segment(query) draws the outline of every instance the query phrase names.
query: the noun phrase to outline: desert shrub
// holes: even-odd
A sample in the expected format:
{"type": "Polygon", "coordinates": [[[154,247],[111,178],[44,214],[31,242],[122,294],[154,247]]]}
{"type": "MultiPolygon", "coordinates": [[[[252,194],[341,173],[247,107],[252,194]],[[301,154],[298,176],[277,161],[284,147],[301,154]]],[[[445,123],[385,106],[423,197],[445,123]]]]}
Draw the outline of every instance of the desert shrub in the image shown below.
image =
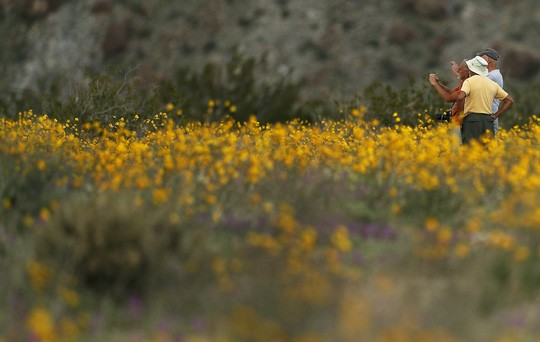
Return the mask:
{"type": "MultiPolygon", "coordinates": [[[[45,207],[53,200],[57,198],[62,191],[58,186],[58,180],[65,175],[65,172],[69,172],[58,158],[51,158],[47,160],[47,167],[40,168],[36,167],[25,168],[12,161],[16,159],[11,156],[0,153],[2,160],[0,164],[0,197],[4,202],[2,207],[0,213],[5,212],[5,218],[15,215],[22,217],[28,215],[33,216],[37,216],[40,210],[45,207]]],[[[36,163],[45,163],[41,158],[29,158],[36,163]]]]}
{"type": "Polygon", "coordinates": [[[153,118],[162,108],[161,104],[156,102],[155,89],[141,84],[140,79],[128,73],[122,73],[117,70],[109,70],[101,73],[90,71],[85,71],[85,80],[68,86],[62,85],[55,81],[49,81],[50,85],[43,85],[39,87],[44,91],[33,91],[28,89],[19,94],[12,91],[5,92],[0,98],[0,116],[16,118],[19,112],[31,110],[38,115],[45,114],[64,123],[69,122],[73,124],[81,125],[87,122],[99,122],[104,127],[111,125],[121,119],[133,118],[137,114],[140,118],[136,126],[132,125],[128,128],[141,130],[145,119],[153,118]]]}
{"type": "Polygon", "coordinates": [[[66,94],[60,95],[60,92],[49,91],[42,96],[39,111],[47,114],[64,122],[68,120],[73,121],[77,117],[80,123],[91,122],[99,122],[105,126],[113,123],[122,118],[131,118],[138,114],[143,119],[151,117],[160,111],[160,105],[155,101],[153,88],[145,88],[137,77],[132,76],[128,73],[121,75],[119,71],[110,71],[112,72],[98,73],[88,72],[86,81],[69,88],[66,94]]]}
{"type": "MultiPolygon", "coordinates": [[[[211,253],[206,248],[204,230],[183,229],[181,225],[175,225],[170,222],[163,208],[157,209],[151,206],[139,207],[133,203],[133,195],[126,192],[111,194],[104,193],[98,196],[76,193],[64,199],[41,229],[35,231],[35,252],[38,259],[46,262],[53,267],[62,269],[77,276],[89,289],[104,290],[114,296],[150,288],[157,282],[174,279],[181,280],[189,260],[198,256],[211,257],[211,253]],[[168,267],[176,262],[175,272],[168,267]]],[[[197,277],[191,276],[190,281],[195,282],[197,277]]]]}
{"type": "Polygon", "coordinates": [[[402,121],[402,124],[417,125],[418,113],[424,114],[428,113],[432,115],[443,111],[449,108],[450,104],[445,103],[427,81],[426,82],[410,77],[407,85],[403,86],[389,84],[376,81],[372,83],[364,89],[361,98],[367,107],[366,116],[367,119],[376,119],[383,125],[390,125],[394,123],[392,115],[397,112],[402,121]]]}
{"type": "Polygon", "coordinates": [[[531,116],[540,114],[540,108],[538,105],[538,95],[540,91],[540,83],[534,83],[524,87],[517,87],[510,84],[504,87],[507,90],[514,100],[514,104],[512,108],[507,111],[499,121],[501,125],[508,129],[514,126],[526,124],[531,116]]]}
{"type": "Polygon", "coordinates": [[[183,113],[189,120],[204,121],[217,121],[228,115],[241,123],[253,115],[260,121],[264,123],[285,121],[304,116],[300,110],[302,106],[301,92],[302,86],[301,82],[293,81],[289,75],[277,76],[274,81],[262,81],[259,76],[264,66],[264,57],[258,58],[246,56],[234,51],[229,61],[222,65],[213,63],[207,63],[200,72],[185,68],[179,69],[171,80],[166,81],[161,84],[160,98],[164,101],[170,101],[177,102],[183,113]]]}
{"type": "Polygon", "coordinates": [[[421,119],[425,122],[426,117],[434,119],[437,113],[441,113],[450,108],[451,104],[445,103],[427,81],[425,82],[410,75],[407,85],[399,84],[385,83],[378,81],[374,81],[353,96],[322,100],[318,99],[305,100],[306,111],[316,121],[327,119],[338,121],[350,118],[351,113],[354,117],[354,112],[362,108],[362,119],[368,121],[376,120],[380,126],[393,126],[396,122],[396,115],[399,116],[399,124],[414,126],[418,125],[421,119]]]}
{"type": "Polygon", "coordinates": [[[19,96],[16,92],[9,90],[4,90],[0,96],[0,117],[6,117],[14,120],[17,116],[19,111],[23,111],[32,108],[37,108],[39,103],[39,96],[35,92],[28,90],[24,91],[19,96]]]}
{"type": "Polygon", "coordinates": [[[142,84],[138,78],[129,72],[123,73],[118,70],[107,70],[101,73],[89,71],[85,74],[85,81],[67,86],[55,83],[44,88],[44,92],[25,91],[24,96],[10,92],[4,93],[0,99],[0,116],[15,116],[15,112],[31,109],[40,114],[45,113],[64,122],[78,118],[79,123],[99,121],[105,126],[116,121],[120,118],[139,116],[142,122],[160,112],[166,112],[175,122],[192,121],[217,121],[229,116],[240,122],[246,121],[250,116],[256,116],[260,122],[275,122],[289,120],[300,117],[310,119],[309,110],[304,107],[301,96],[302,82],[293,80],[289,75],[277,75],[273,81],[262,81],[260,76],[263,72],[264,58],[248,57],[234,51],[229,61],[223,64],[207,63],[201,71],[181,67],[171,78],[155,84],[142,84]]]}

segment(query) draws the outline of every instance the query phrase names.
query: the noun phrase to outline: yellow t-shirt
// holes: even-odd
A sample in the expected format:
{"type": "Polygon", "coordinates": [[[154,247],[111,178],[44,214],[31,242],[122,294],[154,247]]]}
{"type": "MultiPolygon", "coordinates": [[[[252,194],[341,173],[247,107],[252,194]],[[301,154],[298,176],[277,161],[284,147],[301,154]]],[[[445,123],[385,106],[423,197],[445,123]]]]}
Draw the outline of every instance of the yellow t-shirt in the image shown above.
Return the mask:
{"type": "Polygon", "coordinates": [[[501,88],[498,84],[484,76],[475,75],[465,80],[460,90],[466,93],[464,108],[464,114],[471,112],[475,113],[492,114],[491,110],[493,99],[496,98],[502,100],[508,96],[508,93],[501,88]]]}

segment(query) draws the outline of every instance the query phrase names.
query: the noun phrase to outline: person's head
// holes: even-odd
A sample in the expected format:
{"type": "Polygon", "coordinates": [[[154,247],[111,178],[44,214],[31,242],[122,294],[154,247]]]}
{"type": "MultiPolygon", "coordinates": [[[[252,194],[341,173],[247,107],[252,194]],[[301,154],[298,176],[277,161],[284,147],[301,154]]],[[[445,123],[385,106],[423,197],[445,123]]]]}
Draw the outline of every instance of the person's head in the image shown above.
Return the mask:
{"type": "Polygon", "coordinates": [[[463,81],[469,77],[469,70],[465,59],[459,64],[458,71],[460,80],[463,81]]]}
{"type": "Polygon", "coordinates": [[[475,74],[483,76],[485,76],[489,73],[487,67],[488,63],[486,60],[479,56],[475,56],[475,57],[471,59],[466,61],[466,64],[469,70],[469,76],[475,75],[475,74]]]}
{"type": "Polygon", "coordinates": [[[488,62],[488,70],[490,71],[496,68],[498,62],[500,57],[500,54],[495,50],[491,48],[487,48],[487,49],[481,51],[475,54],[480,57],[481,57],[488,62]]]}

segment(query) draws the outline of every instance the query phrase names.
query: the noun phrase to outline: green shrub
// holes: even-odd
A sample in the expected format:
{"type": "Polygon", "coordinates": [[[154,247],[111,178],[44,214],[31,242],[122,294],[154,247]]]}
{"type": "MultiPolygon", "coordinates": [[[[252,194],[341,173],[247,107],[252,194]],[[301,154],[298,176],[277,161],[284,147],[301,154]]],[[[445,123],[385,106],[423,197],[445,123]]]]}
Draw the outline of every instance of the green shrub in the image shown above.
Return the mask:
{"type": "Polygon", "coordinates": [[[120,76],[119,72],[98,73],[87,73],[87,81],[76,85],[68,90],[67,94],[60,96],[58,92],[48,92],[42,96],[39,111],[65,122],[69,120],[73,122],[76,117],[81,123],[98,121],[105,126],[115,122],[121,118],[131,118],[138,114],[143,119],[152,117],[161,110],[160,104],[155,102],[154,89],[146,89],[141,84],[139,79],[128,74],[120,76]]]}
{"type": "Polygon", "coordinates": [[[290,75],[278,76],[274,82],[259,80],[264,63],[264,57],[258,59],[242,55],[235,51],[228,62],[223,65],[208,63],[200,73],[187,68],[180,68],[171,80],[165,81],[160,86],[160,98],[163,102],[168,101],[177,102],[183,113],[189,120],[202,121],[212,121],[221,120],[224,116],[229,116],[240,122],[246,121],[252,115],[256,116],[259,121],[264,123],[290,120],[301,116],[302,100],[300,94],[303,85],[290,79],[290,75]]]}
{"type": "Polygon", "coordinates": [[[111,70],[101,73],[86,71],[85,80],[69,86],[63,86],[57,81],[49,81],[50,85],[41,87],[44,91],[38,91],[26,90],[20,94],[13,92],[6,92],[0,98],[0,116],[16,118],[19,112],[31,110],[38,115],[45,114],[64,123],[69,122],[81,125],[87,122],[99,122],[104,127],[114,123],[121,119],[133,118],[136,114],[140,117],[140,121],[126,120],[132,122],[137,122],[137,126],[127,127],[136,130],[142,130],[146,119],[151,119],[164,108],[157,101],[154,88],[143,85],[137,77],[111,70]]]}
{"type": "MultiPolygon", "coordinates": [[[[10,204],[6,207],[5,203],[0,209],[0,213],[5,213],[5,218],[12,218],[15,216],[23,217],[27,215],[36,217],[41,209],[48,206],[54,199],[58,198],[63,189],[57,185],[57,181],[66,174],[70,172],[65,166],[59,158],[49,158],[47,161],[47,167],[41,170],[36,167],[28,168],[23,168],[16,162],[14,157],[9,155],[0,153],[0,157],[2,161],[0,164],[0,199],[10,204]]],[[[39,158],[35,158],[36,163],[39,158]]]]}
{"type": "Polygon", "coordinates": [[[167,279],[180,279],[186,272],[186,265],[191,258],[210,255],[206,249],[204,230],[182,229],[182,225],[175,225],[170,222],[163,208],[158,209],[152,206],[138,206],[133,203],[133,194],[125,193],[103,193],[98,196],[88,196],[82,193],[76,193],[61,202],[49,221],[36,231],[34,236],[36,256],[52,266],[76,275],[87,287],[97,290],[106,290],[113,295],[122,294],[152,288],[152,284],[167,279]],[[175,263],[176,271],[172,272],[168,267],[175,263]]]}
{"type": "Polygon", "coordinates": [[[366,119],[377,119],[382,125],[392,125],[394,122],[393,113],[398,113],[402,124],[417,125],[418,113],[431,115],[433,117],[435,114],[447,110],[451,105],[444,102],[428,82],[427,77],[422,79],[420,82],[416,79],[410,77],[406,86],[397,86],[376,81],[370,84],[363,92],[363,100],[367,108],[366,119]]]}
{"type": "Polygon", "coordinates": [[[506,112],[503,115],[499,121],[499,124],[508,129],[516,125],[523,125],[527,123],[532,115],[540,115],[540,108],[538,104],[538,95],[540,92],[540,83],[535,83],[524,87],[516,87],[510,84],[505,87],[514,100],[514,105],[506,112]]]}
{"type": "Polygon", "coordinates": [[[140,122],[153,118],[158,112],[167,112],[172,119],[178,122],[188,121],[216,121],[228,116],[238,121],[246,121],[252,115],[262,122],[276,122],[289,120],[300,117],[310,118],[303,108],[301,96],[302,84],[291,79],[290,75],[277,76],[274,81],[262,81],[259,75],[263,75],[264,58],[247,57],[235,51],[229,61],[224,64],[208,63],[200,72],[187,68],[180,68],[171,79],[164,80],[157,84],[142,84],[138,78],[127,73],[108,70],[102,73],[86,72],[86,81],[66,87],[56,82],[46,87],[44,93],[27,91],[23,94],[5,93],[0,99],[0,115],[13,116],[15,112],[32,109],[39,114],[45,113],[64,122],[78,118],[79,123],[99,121],[105,126],[120,119],[137,115],[141,118],[140,122]],[[167,103],[172,103],[175,109],[167,109],[167,103]]]}

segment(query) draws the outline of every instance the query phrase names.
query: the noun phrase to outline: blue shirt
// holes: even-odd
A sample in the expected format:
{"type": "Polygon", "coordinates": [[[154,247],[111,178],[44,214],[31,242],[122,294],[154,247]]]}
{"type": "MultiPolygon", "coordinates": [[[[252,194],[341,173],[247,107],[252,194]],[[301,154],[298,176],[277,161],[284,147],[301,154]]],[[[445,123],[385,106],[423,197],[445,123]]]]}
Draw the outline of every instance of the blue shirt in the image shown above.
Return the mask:
{"type": "MultiPolygon", "coordinates": [[[[501,74],[499,69],[494,69],[488,73],[486,77],[490,79],[496,83],[502,88],[503,88],[503,79],[502,74],[501,74]]],[[[492,113],[498,112],[497,111],[499,106],[500,100],[496,99],[493,100],[492,109],[492,113]]]]}

